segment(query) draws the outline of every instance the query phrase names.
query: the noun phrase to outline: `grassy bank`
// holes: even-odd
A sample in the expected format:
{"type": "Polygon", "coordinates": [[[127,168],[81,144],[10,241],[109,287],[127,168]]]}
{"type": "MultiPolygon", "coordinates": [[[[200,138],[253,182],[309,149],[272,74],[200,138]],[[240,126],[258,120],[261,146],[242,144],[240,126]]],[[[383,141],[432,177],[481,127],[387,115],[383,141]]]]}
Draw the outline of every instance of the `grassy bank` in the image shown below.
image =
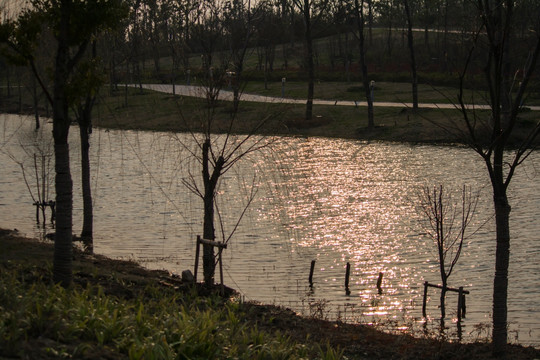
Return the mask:
{"type": "MultiPolygon", "coordinates": [[[[375,129],[368,129],[367,111],[365,107],[314,105],[314,119],[309,122],[304,121],[305,105],[299,104],[270,104],[242,102],[231,132],[244,134],[250,132],[258,121],[267,118],[266,126],[257,131],[263,134],[303,136],[316,136],[355,139],[371,141],[375,140],[395,142],[420,143],[462,143],[466,141],[463,136],[464,126],[462,115],[458,110],[432,109],[421,109],[415,112],[405,107],[399,108],[375,107],[375,129]]],[[[95,112],[95,125],[106,128],[151,130],[158,131],[175,131],[200,130],[200,123],[209,113],[204,100],[195,98],[175,96],[146,90],[128,89],[127,96],[123,89],[102,96],[95,112]]],[[[523,140],[538,121],[537,112],[525,111],[520,114],[520,121],[514,132],[513,143],[523,140]]],[[[215,118],[213,132],[227,132],[231,114],[231,103],[222,101],[213,114],[215,118]]],[[[327,100],[336,84],[323,84],[318,87],[327,100]]],[[[438,92],[431,90],[432,100],[444,102],[445,96],[438,92]]],[[[476,111],[477,115],[486,119],[490,117],[487,111],[476,111]]],[[[266,93],[260,89],[251,88],[252,91],[265,95],[275,95],[266,93]]],[[[386,99],[391,101],[388,89],[386,99]]]]}
{"type": "MultiPolygon", "coordinates": [[[[482,343],[460,345],[429,339],[416,339],[408,335],[390,335],[362,325],[351,325],[298,316],[289,310],[273,306],[239,302],[232,295],[224,298],[209,290],[187,285],[165,272],[145,270],[134,263],[74,252],[74,285],[68,291],[51,283],[52,244],[23,238],[15,231],[0,230],[0,359],[9,358],[49,359],[64,358],[108,359],[336,359],[345,357],[351,359],[490,359],[490,344],[482,343]]],[[[509,359],[534,359],[540,357],[540,350],[511,345],[509,359]]]]}
{"type": "Polygon", "coordinates": [[[199,290],[185,285],[165,272],[147,271],[130,262],[114,261],[98,256],[90,256],[77,252],[75,256],[75,284],[68,291],[51,283],[52,246],[22,238],[0,229],[1,260],[0,265],[0,358],[27,358],[32,359],[55,358],[116,359],[122,358],[137,359],[240,359],[309,358],[336,359],[340,357],[340,352],[330,347],[298,342],[279,332],[269,332],[258,329],[256,321],[248,321],[250,308],[228,298],[219,297],[216,292],[199,290]]]}
{"type": "MultiPolygon", "coordinates": [[[[367,109],[363,107],[314,105],[314,119],[309,122],[304,121],[305,105],[277,103],[273,104],[242,102],[231,132],[242,134],[249,133],[261,120],[265,119],[265,126],[256,131],[262,134],[304,136],[318,136],[365,140],[416,143],[466,143],[463,131],[465,126],[461,112],[454,109],[422,109],[415,112],[404,106],[400,108],[375,107],[375,129],[368,129],[367,109]]],[[[229,131],[232,103],[222,102],[214,109],[209,109],[204,99],[184,97],[138,89],[120,87],[113,91],[108,87],[103,87],[93,112],[93,124],[100,127],[119,129],[135,129],[155,131],[201,131],[201,124],[211,114],[214,118],[212,131],[217,133],[229,131]]],[[[316,97],[325,100],[363,100],[362,88],[346,82],[321,82],[316,85],[316,97]]],[[[410,102],[410,84],[381,82],[376,85],[376,101],[410,102]]],[[[456,97],[456,89],[445,87],[434,88],[428,85],[420,85],[420,101],[446,104],[456,97]]],[[[19,96],[14,95],[1,99],[0,111],[33,114],[31,95],[23,91],[20,98],[23,105],[19,105],[19,96]]],[[[519,143],[538,122],[538,112],[526,111],[520,112],[520,121],[514,131],[512,142],[519,143]]],[[[281,96],[281,83],[270,83],[267,90],[261,82],[252,82],[247,84],[244,92],[270,96],[281,96]]],[[[305,82],[291,82],[286,85],[286,97],[300,99],[305,97],[306,87],[305,82]]],[[[489,119],[488,111],[476,111],[479,121],[489,119]]],[[[51,114],[43,104],[38,111],[43,115],[51,114]]],[[[476,98],[484,98],[479,94],[475,94],[476,98]]],[[[531,104],[538,102],[531,98],[531,104]]]]}

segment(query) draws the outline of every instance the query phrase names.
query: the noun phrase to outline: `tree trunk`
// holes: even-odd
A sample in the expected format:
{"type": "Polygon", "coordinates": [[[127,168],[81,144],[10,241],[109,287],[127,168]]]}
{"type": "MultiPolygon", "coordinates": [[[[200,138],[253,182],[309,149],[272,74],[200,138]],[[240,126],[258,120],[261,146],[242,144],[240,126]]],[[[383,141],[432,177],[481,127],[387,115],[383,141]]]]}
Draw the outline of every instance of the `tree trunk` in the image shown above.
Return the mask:
{"type": "Polygon", "coordinates": [[[372,45],[373,43],[373,9],[372,0],[368,0],[368,22],[369,40],[369,44],[372,45]]]}
{"type": "Polygon", "coordinates": [[[494,283],[493,296],[493,331],[492,335],[493,351],[494,354],[502,354],[506,351],[507,337],[507,306],[508,284],[508,273],[510,253],[510,231],[509,220],[511,208],[508,203],[506,194],[502,194],[494,197],[496,229],[496,259],[494,283]]]}
{"type": "Polygon", "coordinates": [[[442,286],[440,297],[440,305],[441,315],[441,319],[444,319],[446,315],[445,304],[445,299],[447,291],[447,281],[443,279],[442,286]]]}
{"type": "MultiPolygon", "coordinates": [[[[93,210],[91,190],[90,171],[89,149],[90,147],[89,138],[92,131],[91,119],[93,106],[96,98],[90,90],[86,96],[84,104],[78,108],[79,120],[78,118],[81,148],[81,171],[82,185],[83,207],[83,223],[81,235],[81,239],[83,243],[85,251],[89,253],[93,253],[93,210]]],[[[97,55],[96,44],[96,40],[92,40],[92,59],[96,59],[97,55]]]]}
{"type": "Polygon", "coordinates": [[[21,113],[22,111],[22,93],[21,74],[18,74],[17,80],[18,98],[18,113],[21,113]]]}
{"type": "Polygon", "coordinates": [[[57,37],[58,45],[55,62],[53,108],[53,130],[55,157],[56,229],[54,248],[53,275],[54,282],[66,287],[70,286],[72,281],[72,179],[70,170],[68,136],[70,124],[68,113],[67,95],[65,91],[69,73],[68,65],[69,57],[68,35],[69,31],[70,3],[66,1],[61,6],[59,31],[57,37]]]}
{"type": "Polygon", "coordinates": [[[56,175],[55,179],[56,201],[56,230],[54,248],[53,281],[65,287],[70,286],[72,279],[72,180],[70,171],[69,156],[69,146],[67,142],[61,143],[55,139],[55,167],[56,175]]]}
{"type": "Polygon", "coordinates": [[[404,0],[405,9],[406,13],[408,29],[408,45],[410,53],[411,62],[412,84],[413,109],[415,112],[418,108],[418,83],[416,65],[415,54],[413,40],[413,35],[411,19],[408,0],[404,0]]]}
{"type": "Polygon", "coordinates": [[[310,5],[309,0],[304,0],[304,7],[303,12],[305,25],[306,55],[306,63],[308,75],[308,88],[306,108],[305,119],[306,121],[310,121],[313,116],[313,109],[314,87],[314,71],[313,48],[313,43],[311,26],[310,9],[310,5]]]}
{"type": "MultiPolygon", "coordinates": [[[[211,143],[209,137],[204,143],[202,147],[202,171],[204,186],[204,198],[203,196],[204,208],[203,237],[204,239],[215,240],[214,215],[214,204],[215,190],[225,162],[224,157],[219,157],[215,163],[211,175],[210,172],[210,163],[211,143]]],[[[214,250],[212,246],[204,244],[203,247],[203,272],[205,285],[210,286],[214,284],[215,263],[214,250]]]]}
{"type": "Polygon", "coordinates": [[[81,147],[81,169],[82,185],[83,207],[83,223],[81,237],[86,252],[93,253],[93,210],[90,179],[90,169],[89,150],[90,146],[89,141],[90,115],[90,109],[85,108],[83,118],[79,119],[79,128],[81,147]]]}
{"type": "Polygon", "coordinates": [[[430,51],[429,36],[429,29],[428,22],[429,16],[428,1],[424,1],[424,14],[425,18],[424,31],[424,39],[425,45],[428,50],[428,52],[430,51]]]}
{"type": "Polygon", "coordinates": [[[365,60],[365,50],[364,27],[364,18],[363,14],[364,2],[363,0],[360,5],[357,0],[355,0],[355,6],[359,36],[358,38],[359,42],[360,60],[360,64],[362,71],[362,80],[365,93],[366,100],[368,105],[368,128],[373,130],[374,126],[374,115],[373,104],[372,91],[368,77],[367,66],[365,60]]]}
{"type": "MultiPolygon", "coordinates": [[[[204,204],[204,212],[203,235],[204,239],[215,240],[214,215],[214,190],[213,189],[205,189],[204,204]]],[[[212,245],[203,244],[203,272],[205,285],[210,286],[214,283],[215,264],[214,255],[214,249],[212,245]]]]}
{"type": "Polygon", "coordinates": [[[40,128],[39,109],[39,101],[37,87],[35,76],[34,74],[32,77],[32,93],[34,110],[35,122],[35,130],[37,130],[40,128]]]}
{"type": "Polygon", "coordinates": [[[388,24],[387,41],[387,53],[390,58],[392,55],[393,46],[392,33],[392,28],[393,24],[391,19],[390,19],[388,24]]]}

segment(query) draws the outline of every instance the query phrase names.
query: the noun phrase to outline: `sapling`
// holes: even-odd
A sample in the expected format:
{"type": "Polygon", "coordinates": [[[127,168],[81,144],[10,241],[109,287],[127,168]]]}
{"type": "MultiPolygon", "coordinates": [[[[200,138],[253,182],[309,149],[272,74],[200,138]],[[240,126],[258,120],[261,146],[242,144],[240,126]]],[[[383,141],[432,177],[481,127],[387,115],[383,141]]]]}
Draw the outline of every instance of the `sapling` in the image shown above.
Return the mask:
{"type": "Polygon", "coordinates": [[[461,200],[455,200],[450,193],[446,191],[443,185],[431,187],[427,186],[418,194],[419,202],[419,211],[425,221],[421,221],[427,235],[434,240],[437,247],[438,262],[442,285],[440,300],[441,318],[445,319],[445,297],[448,287],[448,279],[453,272],[462,252],[464,241],[475,232],[468,234],[467,229],[470,225],[478,203],[479,195],[473,193],[471,187],[463,186],[461,196],[461,200]]]}

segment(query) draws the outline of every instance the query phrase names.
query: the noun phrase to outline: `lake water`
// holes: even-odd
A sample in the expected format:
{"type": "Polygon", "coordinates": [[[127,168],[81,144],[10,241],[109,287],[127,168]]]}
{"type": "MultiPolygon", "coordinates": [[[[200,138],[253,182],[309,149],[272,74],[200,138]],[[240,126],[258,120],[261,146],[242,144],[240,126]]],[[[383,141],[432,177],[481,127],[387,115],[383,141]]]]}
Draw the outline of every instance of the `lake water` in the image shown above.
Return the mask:
{"type": "MultiPolygon", "coordinates": [[[[481,194],[471,229],[480,229],[467,240],[456,268],[449,281],[451,287],[462,286],[471,293],[467,297],[467,316],[462,323],[463,341],[489,337],[495,241],[490,187],[485,168],[479,156],[467,148],[439,146],[418,146],[333,139],[285,137],[273,140],[268,147],[244,158],[226,174],[218,192],[222,227],[218,223],[219,240],[229,235],[252,194],[256,194],[224,254],[225,283],[239,291],[244,299],[286,306],[302,314],[373,324],[384,324],[386,330],[420,332],[425,328],[434,332],[439,323],[438,293],[431,288],[427,309],[429,320],[425,324],[422,318],[423,282],[440,283],[435,246],[422,229],[417,208],[419,190],[424,186],[444,185],[458,196],[464,183],[481,194]],[[351,263],[350,295],[346,295],[344,285],[346,262],[351,263]],[[307,285],[311,260],[316,260],[313,289],[307,285]],[[377,292],[376,284],[379,272],[383,272],[382,295],[377,292]]],[[[150,268],[164,268],[174,273],[193,268],[196,236],[202,233],[202,201],[183,184],[192,176],[200,186],[200,170],[190,152],[194,147],[191,135],[150,132],[94,130],[91,141],[92,182],[95,216],[95,252],[115,258],[133,259],[150,268]]],[[[517,173],[510,188],[512,238],[508,314],[511,341],[540,347],[540,226],[537,220],[540,213],[540,154],[536,151],[517,173]]],[[[0,115],[0,228],[16,228],[28,236],[40,236],[45,231],[35,225],[35,210],[21,170],[23,164],[30,189],[35,192],[34,157],[36,150],[32,118],[0,115]]],[[[80,232],[82,213],[77,129],[73,128],[71,146],[74,187],[74,233],[80,232]]],[[[450,292],[447,299],[447,318],[444,336],[454,340],[458,337],[456,322],[457,296],[450,292]]],[[[42,138],[50,137],[50,127],[47,123],[42,138]]]]}

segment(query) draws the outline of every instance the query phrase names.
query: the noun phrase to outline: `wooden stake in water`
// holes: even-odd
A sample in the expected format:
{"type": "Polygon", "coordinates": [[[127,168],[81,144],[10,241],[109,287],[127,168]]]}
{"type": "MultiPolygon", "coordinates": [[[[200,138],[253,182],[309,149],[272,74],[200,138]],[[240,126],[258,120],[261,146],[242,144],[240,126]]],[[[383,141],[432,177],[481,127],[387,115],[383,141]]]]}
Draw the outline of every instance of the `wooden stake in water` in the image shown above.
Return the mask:
{"type": "Polygon", "coordinates": [[[427,296],[428,290],[428,283],[426,280],[424,283],[424,293],[423,297],[422,314],[425,319],[427,317],[426,314],[427,296]]]}
{"type": "Polygon", "coordinates": [[[384,273],[380,272],[378,278],[377,283],[376,287],[377,285],[378,293],[381,294],[382,294],[382,284],[383,274],[384,273]]]}
{"type": "Polygon", "coordinates": [[[350,295],[349,285],[350,269],[350,264],[351,263],[347,262],[346,267],[345,282],[345,286],[346,294],[349,295],[350,295]]]}
{"type": "Polygon", "coordinates": [[[315,260],[312,260],[311,263],[309,278],[309,286],[312,287],[313,285],[313,275],[315,264],[315,260]]]}

